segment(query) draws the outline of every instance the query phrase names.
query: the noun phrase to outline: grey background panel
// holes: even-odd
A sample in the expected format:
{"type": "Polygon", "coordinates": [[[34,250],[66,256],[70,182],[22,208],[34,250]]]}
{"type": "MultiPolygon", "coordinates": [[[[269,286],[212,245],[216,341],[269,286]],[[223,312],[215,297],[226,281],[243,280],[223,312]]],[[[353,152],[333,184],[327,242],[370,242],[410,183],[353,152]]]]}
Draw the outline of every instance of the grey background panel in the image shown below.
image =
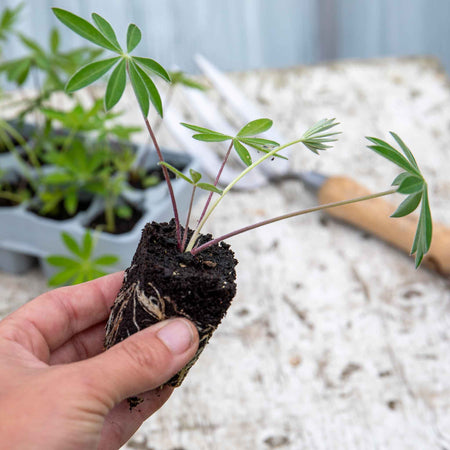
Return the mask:
{"type": "MultiPolygon", "coordinates": [[[[432,54],[438,57],[446,68],[450,71],[450,0],[194,0],[24,0],[26,7],[22,14],[21,30],[45,44],[49,28],[57,23],[50,10],[52,6],[61,7],[88,18],[93,11],[108,19],[118,31],[119,42],[124,42],[128,22],[135,22],[143,31],[143,40],[139,48],[140,53],[150,56],[169,67],[177,66],[188,71],[195,71],[191,56],[201,52],[224,70],[241,70],[257,68],[282,67],[345,58],[432,54]]],[[[64,47],[80,44],[83,40],[57,24],[63,34],[64,47]]],[[[14,57],[21,52],[18,42],[10,42],[5,51],[5,57],[14,57]]],[[[0,7],[15,5],[19,0],[0,0],[0,7]]]]}

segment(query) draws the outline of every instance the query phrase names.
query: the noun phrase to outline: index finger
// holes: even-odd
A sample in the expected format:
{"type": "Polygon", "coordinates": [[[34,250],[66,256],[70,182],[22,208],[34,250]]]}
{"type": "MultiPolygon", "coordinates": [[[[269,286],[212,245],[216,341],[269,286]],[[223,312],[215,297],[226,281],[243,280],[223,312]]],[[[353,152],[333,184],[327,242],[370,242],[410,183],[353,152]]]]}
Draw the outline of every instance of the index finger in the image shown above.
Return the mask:
{"type": "Polygon", "coordinates": [[[110,310],[123,280],[123,272],[119,272],[78,285],[56,289],[43,294],[25,305],[4,319],[4,327],[11,326],[18,327],[20,331],[20,339],[22,344],[28,347],[33,343],[33,348],[28,349],[36,354],[43,352],[48,353],[59,347],[76,334],[104,320],[109,316],[110,310]],[[46,345],[47,349],[41,348],[46,345]]]}

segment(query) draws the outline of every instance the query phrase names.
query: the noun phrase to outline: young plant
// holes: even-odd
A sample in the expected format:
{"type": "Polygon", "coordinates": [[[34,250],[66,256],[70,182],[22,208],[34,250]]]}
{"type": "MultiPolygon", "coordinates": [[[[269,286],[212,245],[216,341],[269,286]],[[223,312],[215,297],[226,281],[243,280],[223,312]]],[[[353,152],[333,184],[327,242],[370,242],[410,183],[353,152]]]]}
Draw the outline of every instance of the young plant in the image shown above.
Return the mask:
{"type": "MultiPolygon", "coordinates": [[[[394,180],[393,188],[373,194],[293,212],[259,222],[230,232],[216,238],[202,233],[204,226],[223,199],[238,182],[252,170],[266,161],[276,157],[283,157],[282,150],[300,143],[315,154],[330,148],[337,136],[335,119],[324,119],[316,123],[297,139],[282,145],[259,135],[271,129],[272,121],[265,118],[253,120],[247,124],[234,136],[195,125],[181,124],[195,132],[194,139],[210,142],[229,142],[229,147],[213,184],[201,184],[201,174],[193,171],[187,176],[164,161],[152,128],[147,118],[150,101],[162,117],[162,106],[159,94],[148,74],[156,74],[169,82],[168,73],[155,61],[130,55],[140,40],[142,34],[135,24],[129,26],[127,36],[127,52],[123,51],[110,24],[96,13],[92,15],[95,25],[69,12],[54,7],[54,14],[72,30],[89,40],[115,53],[115,57],[89,64],[78,70],[67,83],[66,90],[74,91],[90,84],[113,69],[106,88],[105,105],[107,111],[118,102],[123,93],[128,75],[145,123],[158,155],[173,205],[174,219],[168,223],[147,223],[143,231],[141,239],[111,311],[106,329],[105,348],[109,348],[131,335],[153,324],[175,316],[184,317],[196,324],[199,334],[199,348],[192,361],[165,384],[179,387],[190,368],[196,361],[225,314],[236,292],[235,269],[237,262],[231,249],[223,240],[258,227],[311,212],[366,200],[399,192],[408,195],[393,216],[402,216],[410,213],[421,203],[420,217],[412,249],[418,266],[431,245],[431,217],[428,201],[427,185],[410,151],[397,135],[393,134],[400,150],[381,140],[370,137],[371,148],[401,168],[404,172],[394,180]],[[183,236],[179,220],[176,202],[168,173],[169,169],[192,186],[192,195],[183,236]],[[233,148],[246,166],[223,190],[218,187],[222,171],[233,148]],[[188,228],[194,195],[197,187],[210,191],[198,223],[192,231],[188,228]],[[254,159],[250,153],[252,149],[263,154],[254,159]]],[[[129,399],[131,408],[140,402],[137,398],[129,399]]]]}
{"type": "MultiPolygon", "coordinates": [[[[186,247],[185,242],[186,232],[182,238],[176,203],[167,170],[171,170],[179,177],[180,173],[165,163],[151,127],[147,118],[150,102],[154,105],[159,115],[163,117],[162,104],[159,94],[148,74],[155,74],[170,82],[170,77],[165,69],[153,60],[129,55],[141,40],[141,32],[135,24],[129,24],[127,35],[127,52],[123,51],[118,42],[114,30],[106,20],[97,14],[91,15],[97,28],[85,20],[67,11],[57,8],[52,9],[60,21],[77,33],[92,42],[117,54],[118,56],[86,65],[77,71],[67,83],[66,90],[72,92],[92,83],[115,67],[108,81],[105,96],[105,107],[108,111],[119,101],[125,88],[127,72],[148,130],[156,148],[172,200],[178,246],[179,250],[190,252],[194,255],[227,238],[258,227],[307,213],[388,195],[398,192],[408,196],[392,216],[399,217],[409,214],[422,204],[416,233],[411,252],[416,254],[416,266],[420,265],[424,255],[430,247],[432,231],[431,216],[428,199],[427,185],[410,150],[396,134],[391,133],[402,151],[396,149],[386,142],[375,138],[367,138],[374,144],[368,147],[389,160],[405,171],[394,180],[392,189],[362,197],[292,212],[238,229],[199,245],[197,241],[205,224],[224,197],[245,175],[268,159],[276,157],[284,157],[281,152],[288,147],[298,144],[302,144],[314,153],[330,148],[338,133],[332,129],[338,124],[332,119],[322,119],[310,128],[299,138],[282,145],[270,140],[256,136],[269,130],[272,125],[271,119],[259,119],[249,122],[234,136],[229,135],[202,127],[183,123],[182,125],[194,131],[194,139],[210,142],[219,142],[230,141],[230,145],[218,173],[213,186],[217,187],[223,168],[233,147],[247,167],[219,193],[219,197],[210,205],[214,190],[212,189],[199,220],[186,247]],[[253,162],[248,147],[265,154],[253,162]]],[[[198,174],[190,178],[183,176],[186,181],[193,185],[193,191],[198,186],[198,174]]]]}
{"type": "Polygon", "coordinates": [[[80,244],[78,244],[74,237],[65,232],[61,232],[61,238],[67,250],[74,256],[70,257],[61,255],[50,255],[45,260],[51,265],[59,268],[60,271],[51,277],[48,282],[49,286],[58,286],[70,284],[73,285],[92,280],[107,274],[103,269],[118,262],[119,258],[115,255],[106,254],[95,258],[93,256],[95,248],[95,242],[91,235],[90,231],[86,231],[80,244]]]}

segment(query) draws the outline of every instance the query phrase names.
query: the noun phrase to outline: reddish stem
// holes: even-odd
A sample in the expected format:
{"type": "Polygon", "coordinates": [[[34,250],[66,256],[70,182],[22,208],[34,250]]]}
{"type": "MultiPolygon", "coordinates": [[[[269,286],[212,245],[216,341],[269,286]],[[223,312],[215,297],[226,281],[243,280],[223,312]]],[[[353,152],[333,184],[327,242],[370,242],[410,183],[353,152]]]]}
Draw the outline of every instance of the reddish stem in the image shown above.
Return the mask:
{"type": "MultiPolygon", "coordinates": [[[[182,250],[181,235],[181,231],[179,218],[178,211],[172,185],[167,168],[165,166],[161,166],[164,177],[168,187],[169,193],[171,200],[174,214],[174,218],[176,226],[176,234],[178,246],[181,252],[182,250]]],[[[164,159],[157,141],[147,117],[144,116],[144,120],[148,131],[156,150],[160,162],[164,162],[164,159]]]]}
{"type": "MultiPolygon", "coordinates": [[[[173,190],[172,184],[170,180],[169,174],[165,166],[161,166],[164,177],[168,188],[173,210],[176,227],[176,235],[178,247],[181,252],[181,230],[178,212],[176,201],[173,190]]],[[[160,162],[165,162],[159,146],[148,119],[141,109],[141,111],[143,114],[144,121],[153,143],[157,153],[160,162]]],[[[127,60],[126,68],[129,78],[131,79],[129,68],[129,64],[127,60]]],[[[136,93],[135,91],[136,99],[137,97],[136,93]]]]}
{"type": "Polygon", "coordinates": [[[187,216],[186,223],[184,231],[182,243],[181,247],[181,251],[184,251],[186,244],[187,237],[188,233],[189,225],[192,209],[194,197],[195,195],[196,187],[195,184],[192,191],[190,203],[187,216]]]}
{"type": "Polygon", "coordinates": [[[394,188],[381,192],[345,200],[320,205],[310,208],[285,214],[272,218],[264,220],[259,222],[236,230],[209,241],[191,250],[191,254],[195,255],[201,251],[226,239],[250,230],[273,223],[290,218],[306,214],[313,212],[327,209],[350,204],[372,199],[392,194],[396,192],[398,188],[394,188]]]}
{"type": "MultiPolygon", "coordinates": [[[[217,186],[225,165],[228,159],[232,149],[233,145],[233,141],[232,141],[229,147],[222,163],[220,167],[213,186],[217,186]]],[[[197,226],[198,227],[204,216],[205,215],[211,201],[212,196],[214,192],[210,192],[206,203],[198,221],[197,226]]]]}

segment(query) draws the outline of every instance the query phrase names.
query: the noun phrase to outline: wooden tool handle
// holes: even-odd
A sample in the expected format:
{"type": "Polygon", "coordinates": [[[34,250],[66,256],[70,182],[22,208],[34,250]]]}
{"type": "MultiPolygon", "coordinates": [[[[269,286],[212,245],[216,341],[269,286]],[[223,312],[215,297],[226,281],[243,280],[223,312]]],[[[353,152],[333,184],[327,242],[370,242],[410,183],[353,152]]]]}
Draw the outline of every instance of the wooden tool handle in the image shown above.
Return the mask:
{"type": "MultiPolygon", "coordinates": [[[[408,216],[400,218],[391,218],[390,215],[395,211],[396,207],[382,198],[378,198],[328,209],[327,212],[332,216],[372,233],[387,242],[409,254],[414,238],[417,222],[417,216],[408,216]]],[[[430,250],[424,258],[423,262],[441,274],[450,276],[450,229],[438,223],[433,223],[433,237],[430,250]]],[[[370,194],[368,190],[351,179],[344,177],[330,177],[319,190],[318,195],[320,204],[330,203],[340,201],[370,194]]]]}

